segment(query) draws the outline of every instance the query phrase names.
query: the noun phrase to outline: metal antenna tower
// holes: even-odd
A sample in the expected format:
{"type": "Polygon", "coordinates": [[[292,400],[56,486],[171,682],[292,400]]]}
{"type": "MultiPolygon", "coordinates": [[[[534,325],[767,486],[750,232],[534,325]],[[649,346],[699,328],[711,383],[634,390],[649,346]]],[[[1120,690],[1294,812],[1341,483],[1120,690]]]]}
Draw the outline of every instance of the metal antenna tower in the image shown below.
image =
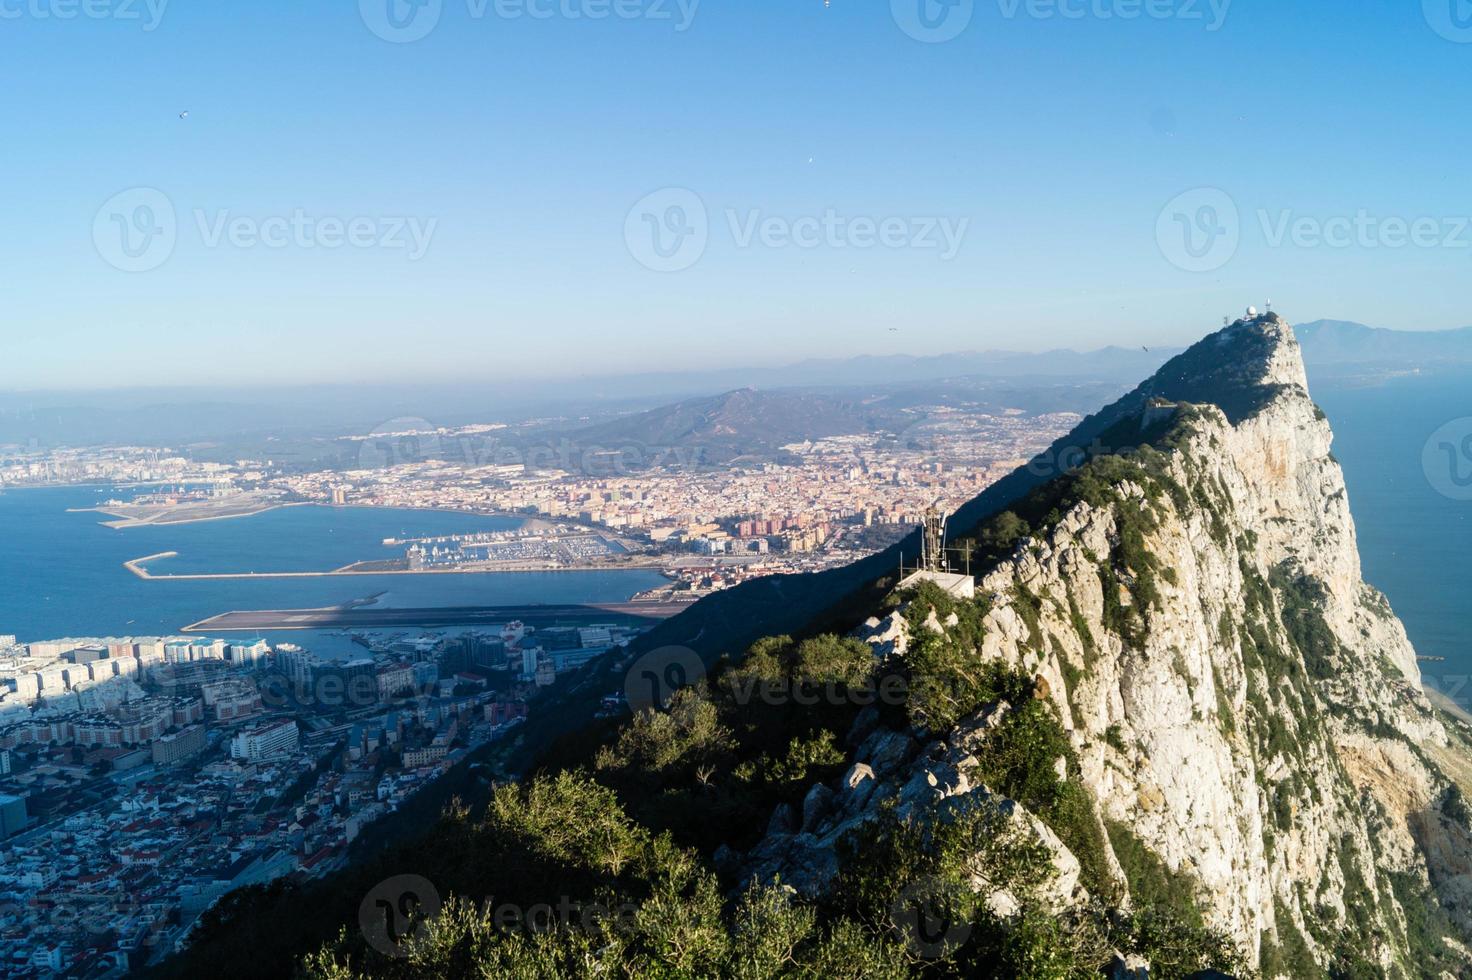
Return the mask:
{"type": "Polygon", "coordinates": [[[947,515],[933,505],[925,510],[922,543],[922,569],[932,572],[942,572],[946,563],[944,546],[947,515]]]}

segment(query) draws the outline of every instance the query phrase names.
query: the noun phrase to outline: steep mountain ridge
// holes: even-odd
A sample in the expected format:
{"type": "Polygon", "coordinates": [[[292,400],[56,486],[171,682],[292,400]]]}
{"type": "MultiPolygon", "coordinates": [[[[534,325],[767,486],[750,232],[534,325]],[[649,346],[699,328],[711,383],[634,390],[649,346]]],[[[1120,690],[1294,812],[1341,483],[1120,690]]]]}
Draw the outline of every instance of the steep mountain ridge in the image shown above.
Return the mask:
{"type": "Polygon", "coordinates": [[[951,517],[951,544],[972,545],[973,596],[931,580],[898,585],[893,552],[823,575],[778,578],[716,596],[550,691],[542,722],[518,729],[521,779],[445,815],[432,835],[300,895],[233,896],[231,913],[210,918],[174,975],[274,943],[270,959],[322,978],[454,976],[958,977],[1041,980],[1242,977],[1454,978],[1472,973],[1472,809],[1472,725],[1436,708],[1422,691],[1415,653],[1386,599],[1362,580],[1355,530],[1328,423],[1311,399],[1293,330],[1272,315],[1244,320],[1208,337],[951,517]],[[656,708],[567,732],[616,683],[676,677],[686,681],[656,708]],[[442,912],[419,924],[395,921],[389,942],[373,917],[404,898],[382,890],[408,873],[442,912]],[[621,909],[618,921],[526,923],[516,910],[587,908],[621,909]],[[332,936],[356,909],[363,927],[332,936]]]}
{"type": "MultiPolygon", "coordinates": [[[[1174,360],[1096,435],[1090,464],[1019,503],[1020,516],[993,517],[978,533],[1028,531],[979,583],[988,604],[977,661],[999,661],[1041,678],[1077,753],[1077,778],[1094,801],[1111,845],[1103,856],[1119,888],[1130,888],[1118,852],[1138,845],[1193,883],[1204,921],[1228,934],[1269,975],[1298,975],[1311,964],[1347,972],[1372,968],[1414,977],[1448,950],[1425,950],[1414,926],[1433,883],[1465,929],[1466,816],[1447,806],[1452,784],[1427,753],[1447,747],[1450,737],[1422,692],[1414,651],[1384,598],[1363,582],[1343,477],[1330,451],[1333,433],[1310,399],[1298,345],[1286,324],[1270,316],[1236,323],[1174,360]],[[1102,436],[1141,441],[1145,448],[1100,444],[1102,436]],[[1207,405],[1165,402],[1192,393],[1207,405]]],[[[818,892],[836,868],[839,842],[891,800],[905,810],[955,806],[959,797],[991,791],[974,780],[973,742],[999,708],[988,704],[949,731],[880,732],[854,739],[853,767],[837,786],[809,792],[802,825],[768,835],[748,856],[746,871],[818,892]]],[[[890,651],[915,637],[894,619],[873,619],[859,634],[890,651]]],[[[1079,861],[1054,838],[1048,841],[1062,882],[1076,881],[1079,861]]],[[[1055,906],[1078,900],[1064,889],[1055,906]]]]}

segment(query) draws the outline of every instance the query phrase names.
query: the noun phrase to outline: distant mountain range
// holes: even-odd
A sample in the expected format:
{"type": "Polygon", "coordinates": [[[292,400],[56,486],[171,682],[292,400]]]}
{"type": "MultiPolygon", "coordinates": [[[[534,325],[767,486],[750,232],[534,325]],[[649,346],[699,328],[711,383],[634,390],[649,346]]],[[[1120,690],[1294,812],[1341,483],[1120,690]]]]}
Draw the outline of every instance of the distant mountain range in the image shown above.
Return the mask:
{"type": "Polygon", "coordinates": [[[1350,321],[1318,320],[1295,328],[1309,369],[1355,365],[1366,367],[1432,367],[1472,363],[1472,327],[1432,332],[1401,331],[1371,327],[1350,321]]]}
{"type": "MultiPolygon", "coordinates": [[[[870,409],[855,412],[855,392],[819,397],[810,392],[739,409],[739,390],[872,389],[951,381],[975,392],[990,383],[1010,383],[1014,399],[1030,391],[1061,392],[1066,385],[1104,385],[1081,410],[1091,410],[1157,370],[1181,348],[1134,349],[1112,346],[1086,352],[1060,350],[1038,353],[994,350],[929,356],[892,355],[808,360],[781,367],[743,367],[619,376],[592,376],[554,382],[538,378],[500,378],[493,386],[479,383],[322,385],[313,387],[217,389],[125,389],[83,392],[0,392],[0,444],[49,446],[132,443],[178,447],[210,443],[219,458],[271,456],[306,460],[323,438],[371,432],[388,419],[417,416],[446,427],[493,419],[511,421],[545,415],[548,422],[581,418],[595,426],[608,421],[610,437],[622,438],[632,412],[663,412],[643,420],[647,426],[682,428],[681,417],[705,411],[688,402],[720,396],[733,402],[707,423],[718,430],[722,411],[809,411],[814,437],[829,433],[834,401],[849,406],[839,411],[845,428],[870,409]]],[[[1318,320],[1297,328],[1310,372],[1319,377],[1472,364],[1472,327],[1438,332],[1395,331],[1339,320],[1318,320]]],[[[649,444],[672,441],[650,437],[649,444]]]]}
{"type": "Polygon", "coordinates": [[[646,391],[707,392],[747,387],[771,388],[892,384],[946,378],[1066,379],[1136,383],[1181,350],[1177,348],[1133,349],[1111,346],[1092,351],[1055,350],[1041,353],[996,350],[947,353],[930,356],[892,355],[807,360],[783,367],[744,367],[708,371],[662,372],[618,378],[590,378],[583,381],[593,390],[614,394],[623,392],[628,385],[637,385],[646,391]]]}
{"type": "MultiPolygon", "coordinates": [[[[902,433],[922,420],[924,408],[965,406],[973,411],[997,414],[1009,409],[1031,414],[1062,411],[1090,414],[1181,353],[1173,348],[1131,350],[1112,346],[1092,352],[1056,351],[1041,355],[994,351],[933,357],[890,356],[807,361],[784,368],[718,372],[681,376],[682,384],[695,386],[740,379],[749,385],[715,395],[703,395],[582,425],[552,428],[579,445],[701,447],[705,462],[723,462],[747,454],[770,454],[785,444],[840,435],[884,431],[902,433]]],[[[1298,329],[1305,361],[1318,379],[1472,362],[1472,328],[1442,333],[1415,333],[1378,329],[1343,321],[1320,320],[1298,329]]],[[[667,375],[644,376],[653,389],[671,380],[667,375]]]]}
{"type": "MultiPolygon", "coordinates": [[[[1125,385],[1109,382],[1076,382],[1042,378],[1029,382],[967,377],[887,386],[870,385],[836,388],[743,389],[692,399],[557,432],[580,446],[700,447],[703,462],[717,463],[748,455],[772,455],[783,446],[835,436],[865,433],[892,433],[897,441],[906,442],[908,433],[919,432],[939,409],[960,409],[972,414],[999,415],[1009,411],[1032,415],[1059,412],[1087,414],[1123,392],[1125,385]]],[[[528,438],[533,441],[547,438],[544,432],[533,431],[528,438]]]]}
{"type": "MultiPolygon", "coordinates": [[[[1044,379],[1112,382],[1134,386],[1184,350],[1178,347],[1134,348],[1111,346],[1092,351],[1056,350],[1038,353],[997,350],[958,352],[932,356],[891,355],[807,360],[783,367],[751,367],[704,371],[655,373],[616,378],[584,378],[588,393],[610,398],[627,397],[638,388],[647,393],[702,394],[747,387],[764,388],[882,385],[941,379],[976,378],[1020,380],[1044,379]]],[[[1320,319],[1295,328],[1309,368],[1337,365],[1394,366],[1472,363],[1472,327],[1441,331],[1404,331],[1371,327],[1351,321],[1320,319]]]]}

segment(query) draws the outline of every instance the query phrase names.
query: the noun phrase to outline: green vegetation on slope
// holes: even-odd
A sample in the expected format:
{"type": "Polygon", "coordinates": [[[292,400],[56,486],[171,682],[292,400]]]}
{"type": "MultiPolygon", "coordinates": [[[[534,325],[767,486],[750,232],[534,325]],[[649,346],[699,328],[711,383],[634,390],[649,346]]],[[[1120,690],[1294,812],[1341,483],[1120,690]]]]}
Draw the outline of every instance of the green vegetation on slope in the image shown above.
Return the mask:
{"type": "Polygon", "coordinates": [[[876,665],[868,646],[832,636],[760,640],[739,663],[724,662],[704,684],[679,692],[664,711],[640,713],[593,753],[589,767],[500,789],[480,820],[452,812],[435,839],[463,858],[436,883],[455,900],[407,946],[408,958],[387,957],[350,932],[310,956],[302,971],[311,977],[479,975],[729,977],[872,976],[1078,978],[1095,976],[1119,948],[1163,963],[1159,977],[1182,976],[1207,966],[1239,967],[1229,944],[1173,910],[1137,900],[1130,914],[1119,909],[1107,868],[1107,843],[1077,776],[1077,762],[1050,701],[1037,698],[1032,678],[977,658],[986,601],[961,601],[927,585],[903,597],[916,640],[903,656],[876,665]],[[831,894],[805,902],[778,882],[757,883],[721,877],[712,858],[718,848],[755,844],[775,806],[798,804],[812,783],[833,778],[848,764],[844,735],[872,695],[900,691],[898,700],[876,697],[880,724],[941,732],[984,705],[1004,700],[1012,707],[977,750],[981,778],[996,795],[974,794],[955,807],[900,820],[890,804],[845,837],[831,894]],[[1051,915],[1038,893],[1056,872],[1037,838],[1005,816],[1014,799],[1041,818],[1077,854],[1095,902],[1062,916],[1051,915]],[[622,910],[608,922],[554,920],[537,930],[497,911],[559,904],[622,910]],[[918,942],[905,926],[907,902],[917,914],[944,921],[947,941],[934,948],[918,942]],[[1021,904],[1015,914],[998,915],[985,898],[1003,889],[1021,904]],[[942,634],[923,624],[955,620],[942,634]]]}

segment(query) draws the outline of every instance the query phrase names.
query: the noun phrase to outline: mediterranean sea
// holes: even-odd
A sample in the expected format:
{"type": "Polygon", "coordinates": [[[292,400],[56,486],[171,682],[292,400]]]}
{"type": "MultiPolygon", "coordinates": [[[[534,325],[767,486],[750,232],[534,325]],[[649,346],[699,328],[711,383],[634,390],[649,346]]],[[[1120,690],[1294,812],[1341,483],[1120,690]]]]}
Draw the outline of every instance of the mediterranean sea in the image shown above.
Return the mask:
{"type": "MultiPolygon", "coordinates": [[[[382,540],[514,528],[515,518],[414,510],[306,506],[283,508],[249,517],[167,526],[143,526],[117,530],[102,526],[105,514],[68,512],[119,495],[112,487],[9,489],[0,494],[0,633],[14,633],[23,641],[69,636],[169,635],[208,616],[229,610],[326,607],[378,595],[385,606],[416,607],[621,601],[664,580],[653,571],[394,575],[206,580],[141,580],[122,567],[127,560],[171,550],[179,555],[147,564],[153,574],[327,571],[361,560],[398,557],[382,540]]],[[[1468,442],[1450,440],[1466,458],[1445,458],[1472,485],[1472,371],[1406,376],[1369,384],[1312,379],[1313,393],[1336,430],[1335,452],[1345,470],[1366,579],[1387,594],[1421,656],[1443,658],[1421,664],[1426,682],[1472,709],[1472,495],[1427,464],[1426,445],[1464,428],[1468,442]]],[[[360,649],[341,633],[283,631],[264,634],[271,642],[297,642],[327,656],[344,656],[360,649]]]]}
{"type": "MultiPolygon", "coordinates": [[[[357,561],[400,557],[401,551],[383,546],[384,538],[423,537],[513,528],[521,522],[513,518],[418,510],[313,506],[286,507],[247,517],[184,524],[113,529],[103,526],[106,514],[69,512],[121,495],[113,487],[6,489],[0,496],[0,634],[15,634],[22,642],[70,636],[162,636],[215,614],[232,610],[329,607],[377,595],[379,605],[395,607],[490,606],[536,603],[559,604],[621,601],[666,580],[649,570],[566,572],[445,573],[208,580],[141,579],[122,567],[125,561],[172,550],[177,556],[147,563],[153,574],[329,571],[357,561]]],[[[263,634],[268,641],[298,643],[328,657],[363,651],[341,632],[280,631],[263,634]]]]}
{"type": "Polygon", "coordinates": [[[1466,709],[1472,705],[1472,495],[1472,372],[1434,373],[1400,377],[1370,385],[1316,382],[1311,373],[1312,394],[1329,417],[1336,436],[1334,451],[1345,472],[1351,509],[1357,524],[1365,580],[1386,593],[1420,655],[1446,659],[1421,663],[1425,685],[1441,690],[1466,709]]]}

